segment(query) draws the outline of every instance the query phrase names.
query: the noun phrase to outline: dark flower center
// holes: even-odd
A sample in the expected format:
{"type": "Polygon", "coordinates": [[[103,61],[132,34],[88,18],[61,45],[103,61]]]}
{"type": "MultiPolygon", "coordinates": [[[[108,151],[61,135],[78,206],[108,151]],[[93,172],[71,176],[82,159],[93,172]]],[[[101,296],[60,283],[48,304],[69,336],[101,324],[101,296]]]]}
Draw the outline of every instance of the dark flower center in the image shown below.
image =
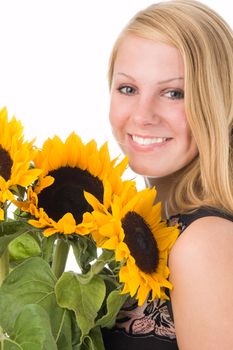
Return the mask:
{"type": "Polygon", "coordinates": [[[143,218],[135,212],[128,212],[122,221],[122,226],[124,230],[125,236],[124,241],[129,248],[131,254],[135,259],[137,265],[143,272],[147,273],[151,273],[155,272],[158,266],[159,260],[159,252],[156,240],[155,240],[150,228],[143,218]]]}
{"type": "Polygon", "coordinates": [[[11,170],[13,163],[13,162],[7,151],[0,146],[0,174],[6,181],[10,179],[11,174],[11,170]]]}
{"type": "Polygon", "coordinates": [[[53,176],[55,180],[53,184],[41,191],[38,196],[38,205],[43,208],[46,212],[53,220],[57,221],[68,212],[72,213],[77,223],[81,223],[84,212],[91,212],[92,208],[85,199],[84,195],[84,191],[92,193],[99,201],[103,202],[103,184],[98,178],[90,174],[87,170],[83,170],[78,168],[63,167],[56,170],[49,172],[48,175],[53,176]]]}

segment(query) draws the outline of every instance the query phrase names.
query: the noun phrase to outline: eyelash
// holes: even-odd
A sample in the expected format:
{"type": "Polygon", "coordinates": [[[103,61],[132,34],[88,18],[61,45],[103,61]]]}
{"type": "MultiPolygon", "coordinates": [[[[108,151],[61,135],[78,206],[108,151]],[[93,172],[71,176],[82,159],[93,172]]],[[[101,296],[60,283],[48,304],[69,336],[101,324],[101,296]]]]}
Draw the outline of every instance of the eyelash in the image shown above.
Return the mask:
{"type": "Polygon", "coordinates": [[[118,88],[117,89],[121,94],[128,95],[133,95],[135,93],[136,89],[130,86],[126,85],[127,86],[121,86],[118,88]],[[132,91],[130,92],[126,92],[128,91],[123,92],[123,89],[129,89],[132,91]]]}
{"type": "Polygon", "coordinates": [[[169,94],[173,93],[177,94],[178,92],[179,96],[179,97],[172,96],[168,97],[173,100],[177,100],[185,98],[184,97],[184,92],[182,90],[178,89],[173,89],[175,90],[171,90],[164,93],[164,95],[168,94],[169,92],[169,94]]]}
{"type": "MultiPolygon", "coordinates": [[[[166,97],[167,94],[173,94],[175,93],[176,95],[179,94],[179,96],[173,96],[175,95],[168,97],[172,100],[177,100],[182,99],[184,98],[184,94],[183,90],[179,89],[171,89],[173,90],[166,91],[162,93],[163,94],[161,95],[166,97]]],[[[116,89],[120,92],[119,93],[129,96],[131,96],[135,94],[136,90],[134,87],[127,85],[123,86],[120,86],[120,87],[116,89]],[[123,91],[124,89],[126,90],[125,92],[123,91]],[[129,91],[127,93],[127,90],[131,90],[129,91]]]]}

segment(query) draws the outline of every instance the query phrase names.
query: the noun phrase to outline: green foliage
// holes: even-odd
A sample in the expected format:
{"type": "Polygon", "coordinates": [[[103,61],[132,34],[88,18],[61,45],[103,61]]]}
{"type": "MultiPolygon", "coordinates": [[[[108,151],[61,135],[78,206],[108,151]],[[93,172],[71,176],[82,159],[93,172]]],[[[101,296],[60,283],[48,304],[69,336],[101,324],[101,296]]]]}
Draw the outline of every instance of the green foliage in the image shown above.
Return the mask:
{"type": "Polygon", "coordinates": [[[90,267],[90,263],[97,258],[97,253],[96,246],[92,239],[88,236],[89,237],[76,236],[78,237],[74,237],[71,241],[71,244],[73,249],[74,255],[76,259],[78,265],[83,273],[87,272],[88,271],[90,267]]]}
{"type": "Polygon", "coordinates": [[[9,246],[7,245],[16,238],[23,234],[31,232],[35,232],[39,230],[37,230],[26,222],[24,221],[4,221],[0,222],[0,256],[4,253],[5,249],[9,246]]]}
{"type": "Polygon", "coordinates": [[[11,349],[38,350],[42,349],[47,350],[56,350],[57,346],[52,334],[50,323],[48,315],[44,309],[40,305],[36,304],[26,304],[19,313],[14,324],[10,339],[9,337],[4,337],[2,344],[2,349],[11,349]]]}
{"type": "Polygon", "coordinates": [[[12,260],[20,260],[35,256],[39,256],[41,253],[41,249],[39,244],[35,238],[28,233],[24,233],[16,238],[12,241],[10,243],[8,247],[10,258],[12,260]]]}
{"type": "MultiPolygon", "coordinates": [[[[102,338],[101,327],[110,327],[114,326],[116,315],[127,297],[120,294],[120,285],[114,272],[117,267],[114,261],[113,253],[109,251],[103,251],[101,255],[97,258],[97,249],[90,236],[67,239],[63,236],[55,235],[47,238],[42,235],[40,230],[34,228],[25,222],[5,221],[0,224],[0,236],[1,252],[9,252],[10,260],[10,272],[3,280],[0,289],[0,350],[105,350],[102,338]],[[80,273],[62,271],[58,274],[53,274],[60,266],[64,266],[68,252],[63,249],[67,245],[72,247],[79,265],[80,273]],[[61,239],[66,244],[59,244],[61,239]],[[61,276],[58,280],[56,275],[61,276]],[[114,265],[114,269],[109,267],[114,265]]],[[[4,260],[0,263],[0,270],[4,260]]]]}
{"type": "Polygon", "coordinates": [[[72,349],[71,344],[69,330],[71,323],[71,318],[68,311],[59,307],[57,303],[54,288],[55,290],[56,279],[47,263],[42,259],[37,257],[28,259],[13,270],[4,281],[0,289],[0,325],[9,336],[14,335],[14,329],[15,325],[14,320],[16,320],[27,305],[39,305],[46,313],[48,318],[55,343],[59,344],[60,339],[62,343],[67,342],[67,347],[63,349],[72,349]]]}

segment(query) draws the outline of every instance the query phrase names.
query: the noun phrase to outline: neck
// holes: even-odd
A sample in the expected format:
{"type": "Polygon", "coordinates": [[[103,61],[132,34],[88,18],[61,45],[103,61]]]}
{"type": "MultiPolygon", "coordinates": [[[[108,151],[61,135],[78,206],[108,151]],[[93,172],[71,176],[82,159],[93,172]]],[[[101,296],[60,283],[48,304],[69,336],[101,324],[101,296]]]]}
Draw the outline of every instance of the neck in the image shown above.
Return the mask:
{"type": "Polygon", "coordinates": [[[159,178],[160,177],[145,177],[145,182],[147,187],[151,187],[155,186],[157,192],[156,201],[157,202],[161,202],[162,216],[163,218],[167,218],[173,214],[174,213],[170,212],[169,205],[169,197],[171,194],[171,188],[173,184],[174,180],[174,176],[173,174],[168,176],[159,178]]]}

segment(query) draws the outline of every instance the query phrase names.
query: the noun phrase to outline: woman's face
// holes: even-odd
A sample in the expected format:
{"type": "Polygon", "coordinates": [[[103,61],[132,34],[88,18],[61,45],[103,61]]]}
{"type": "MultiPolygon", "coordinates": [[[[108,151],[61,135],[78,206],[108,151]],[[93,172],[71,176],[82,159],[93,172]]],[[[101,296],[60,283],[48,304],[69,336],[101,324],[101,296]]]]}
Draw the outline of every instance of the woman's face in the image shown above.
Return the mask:
{"type": "Polygon", "coordinates": [[[132,35],[127,35],[123,39],[119,47],[115,63],[111,93],[110,114],[110,120],[114,135],[124,153],[128,155],[131,168],[137,173],[148,176],[167,176],[179,170],[188,164],[198,153],[197,147],[186,119],[184,104],[184,67],[182,57],[177,49],[168,45],[132,35]]]}

